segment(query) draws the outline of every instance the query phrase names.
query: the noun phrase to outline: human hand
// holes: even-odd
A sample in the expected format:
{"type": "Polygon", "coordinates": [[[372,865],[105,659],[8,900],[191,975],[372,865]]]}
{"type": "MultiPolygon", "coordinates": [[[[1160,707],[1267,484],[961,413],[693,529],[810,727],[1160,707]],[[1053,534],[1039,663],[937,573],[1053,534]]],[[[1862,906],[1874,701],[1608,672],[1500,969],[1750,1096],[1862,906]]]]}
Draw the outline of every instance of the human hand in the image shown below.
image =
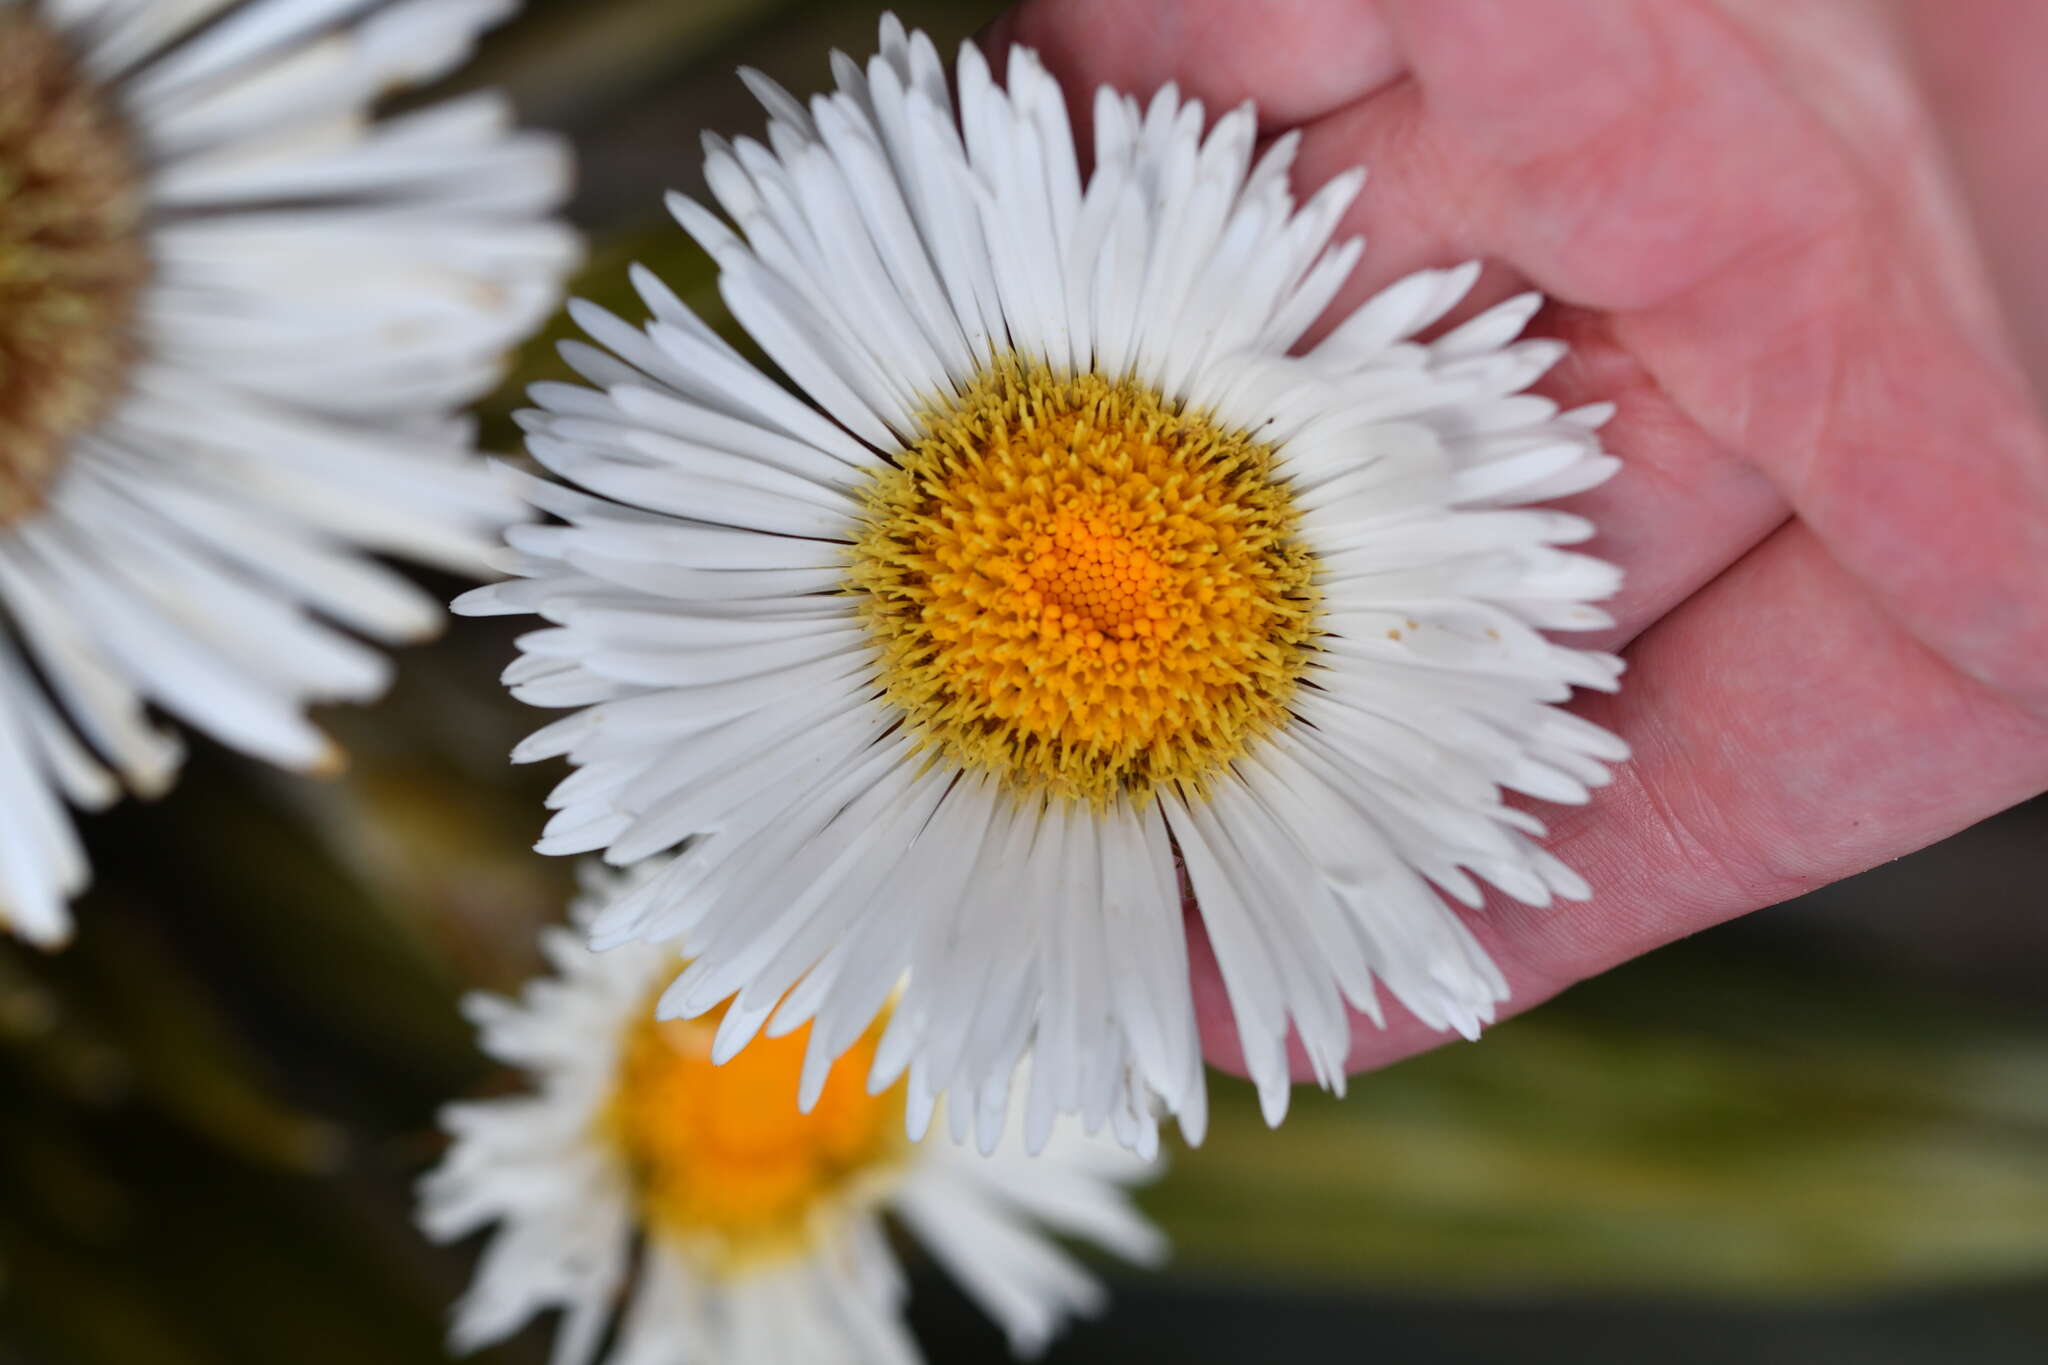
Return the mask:
{"type": "MultiPolygon", "coordinates": [[[[1619,402],[1603,440],[1625,462],[1621,476],[1567,504],[1602,528],[1592,549],[1626,570],[1613,630],[1571,642],[1625,653],[1631,669],[1620,697],[1587,697],[1583,713],[1627,738],[1635,756],[1585,808],[1542,810],[1555,848],[1596,887],[1592,902],[1535,909],[1495,896],[1473,924],[1523,1008],[1652,947],[1914,850],[2048,787],[2048,433],[2019,365],[1936,122],[1908,63],[1894,9],[1858,0],[1781,7],[1764,0],[1120,0],[1034,0],[1006,17],[991,37],[1035,46],[1075,97],[1078,122],[1096,84],[1145,94],[1170,79],[1217,111],[1254,98],[1265,134],[1302,129],[1296,177],[1303,191],[1358,163],[1372,176],[1343,230],[1369,239],[1364,261],[1333,316],[1409,270],[1478,256],[1490,263],[1473,307],[1530,286],[1553,299],[1536,326],[1571,341],[1572,356],[1541,386],[1563,403],[1619,402]]],[[[1444,1041],[1390,1002],[1387,1029],[1356,1019],[1350,1066],[1364,1070],[1444,1041]]],[[[1211,1060],[1240,1062],[1221,980],[1192,915],[1197,998],[1211,1060]]]]}

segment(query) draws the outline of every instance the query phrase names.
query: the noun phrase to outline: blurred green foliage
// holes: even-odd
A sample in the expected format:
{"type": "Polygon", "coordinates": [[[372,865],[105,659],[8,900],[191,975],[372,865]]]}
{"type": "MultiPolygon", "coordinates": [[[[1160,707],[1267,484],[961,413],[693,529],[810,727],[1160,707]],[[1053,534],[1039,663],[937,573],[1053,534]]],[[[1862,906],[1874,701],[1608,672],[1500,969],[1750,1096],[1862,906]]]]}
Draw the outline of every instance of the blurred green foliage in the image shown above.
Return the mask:
{"type": "Polygon", "coordinates": [[[1311,1282],[1340,1279],[1427,1288],[1620,1288],[1797,1296],[2035,1273],[2048,1264],[2048,1040],[2040,1024],[1934,997],[1688,944],[1580,988],[1564,1000],[1498,1028],[1481,1046],[1458,1045],[1357,1081],[1347,1100],[1303,1091],[1279,1133],[1263,1133],[1250,1097],[1237,1090],[1201,1153],[1183,1162],[1159,1204],[1189,1265],[1227,1264],[1311,1282]]]}
{"type": "MultiPolygon", "coordinates": [[[[406,1224],[409,1179],[437,1150],[430,1114],[441,1099],[490,1083],[452,1006],[464,985],[512,986],[532,970],[532,931],[561,905],[565,867],[525,853],[537,780],[493,785],[463,772],[424,692],[463,688],[459,670],[426,666],[410,677],[352,771],[306,799],[294,783],[207,751],[174,802],[120,812],[95,826],[102,874],[74,949],[53,958],[0,948],[0,1149],[12,1190],[0,1222],[0,1341],[67,1364],[269,1360],[285,1342],[296,1360],[433,1360],[439,1313],[465,1274],[465,1256],[419,1245],[406,1224]]],[[[1347,1099],[1301,1091],[1285,1126],[1268,1132],[1245,1085],[1219,1078],[1212,1132],[1145,1199],[1177,1243],[1176,1273],[1239,1283],[1469,1292],[1626,1290],[1784,1297],[2043,1274],[2048,1256],[2048,1027],[2012,1013],[1904,984],[1694,943],[1653,956],[1491,1033],[1356,1081],[1347,1099]]]]}

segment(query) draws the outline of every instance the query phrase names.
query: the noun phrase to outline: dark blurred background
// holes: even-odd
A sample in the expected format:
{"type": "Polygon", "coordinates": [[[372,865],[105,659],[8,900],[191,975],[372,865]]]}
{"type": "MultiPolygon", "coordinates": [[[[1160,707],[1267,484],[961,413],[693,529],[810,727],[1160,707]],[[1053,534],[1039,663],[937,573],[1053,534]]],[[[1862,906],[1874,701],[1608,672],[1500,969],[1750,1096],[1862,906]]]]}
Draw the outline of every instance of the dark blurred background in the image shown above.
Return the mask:
{"type": "MultiPolygon", "coordinates": [[[[1267,1132],[1245,1087],[1221,1080],[1211,1136],[1145,1196],[1177,1244],[1175,1264],[1154,1278],[1115,1269],[1116,1307],[1054,1348],[1051,1362],[1258,1362],[1324,1354],[1398,1362],[2037,1362],[2048,1358],[2048,938],[2048,805],[2037,801],[1900,862],[1649,956],[1488,1035],[1358,1080],[1344,1101],[1303,1091],[1285,1128],[1267,1132]]],[[[431,1114],[441,1101],[494,1084],[453,1004],[464,988],[513,988],[534,969],[533,931],[564,905],[569,867],[529,853],[556,768],[509,769],[504,754],[538,719],[495,685],[519,625],[472,620],[403,659],[399,686],[381,707],[328,715],[355,762],[340,780],[312,785],[202,746],[175,796],[88,822],[100,883],[79,908],[79,941],[52,959],[0,944],[0,1361],[37,1365],[244,1365],[436,1362],[444,1307],[466,1281],[471,1248],[431,1249],[409,1227],[409,1183],[438,1150],[431,1114]]],[[[804,92],[827,81],[826,50],[871,51],[876,10],[838,0],[532,0],[459,82],[510,88],[528,119],[573,137],[584,165],[575,216],[593,241],[582,293],[630,311],[624,263],[644,259],[715,319],[707,266],[658,212],[661,188],[698,189],[698,130],[757,131],[762,121],[731,72],[750,63],[804,92]]],[[[1003,1359],[998,1338],[948,1286],[924,1274],[912,1314],[937,1365],[1003,1359]]],[[[948,46],[992,17],[993,4],[915,0],[895,8],[948,46]]],[[[518,388],[555,370],[543,337],[484,415],[502,449],[518,388]]],[[[544,1332],[477,1358],[498,1365],[543,1359],[544,1332]]]]}

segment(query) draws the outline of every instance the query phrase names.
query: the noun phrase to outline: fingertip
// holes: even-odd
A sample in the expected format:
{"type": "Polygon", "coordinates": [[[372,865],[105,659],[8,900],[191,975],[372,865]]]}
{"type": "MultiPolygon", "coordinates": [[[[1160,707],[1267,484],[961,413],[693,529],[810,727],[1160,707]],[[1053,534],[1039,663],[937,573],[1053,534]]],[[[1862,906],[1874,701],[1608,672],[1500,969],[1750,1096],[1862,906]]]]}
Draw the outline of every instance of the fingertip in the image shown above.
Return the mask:
{"type": "Polygon", "coordinates": [[[1386,23],[1428,93],[1433,113],[1483,129],[1528,153],[1581,143],[1591,132],[1628,115],[1665,75],[1668,65],[1659,51],[1665,36],[1689,25],[1636,0],[1587,5],[1581,0],[1383,0],[1386,23]]]}
{"type": "Polygon", "coordinates": [[[1131,0],[1111,6],[1095,0],[1029,0],[1003,15],[985,32],[984,45],[1026,44],[1034,48],[1066,85],[1075,118],[1084,123],[1093,89],[1103,84],[1144,97],[1171,80],[1212,110],[1231,109],[1249,100],[1257,106],[1261,133],[1269,134],[1306,123],[1367,96],[1399,75],[1403,66],[1378,0],[1279,0],[1251,7],[1234,0],[1131,0]]]}

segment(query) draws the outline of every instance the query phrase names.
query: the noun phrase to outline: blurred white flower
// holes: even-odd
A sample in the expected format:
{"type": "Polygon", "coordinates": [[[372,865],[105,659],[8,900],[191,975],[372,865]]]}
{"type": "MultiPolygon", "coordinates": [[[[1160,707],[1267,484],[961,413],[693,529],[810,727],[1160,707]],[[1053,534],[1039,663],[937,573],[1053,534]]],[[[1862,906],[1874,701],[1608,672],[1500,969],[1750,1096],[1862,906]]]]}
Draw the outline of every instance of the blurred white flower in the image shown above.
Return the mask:
{"type": "Polygon", "coordinates": [[[1248,1064],[1274,1122],[1288,1103],[1290,1031],[1325,1085],[1341,1085],[1354,1008],[1378,1017],[1377,982],[1427,1024],[1474,1035],[1506,993],[1502,977],[1442,893],[1477,907],[1481,879],[1536,905],[1589,893],[1502,790],[1578,803],[1626,750],[1618,739],[1556,707],[1578,686],[1614,688],[1620,660],[1551,643],[1544,631],[1601,627],[1614,569],[1557,547],[1592,535],[1583,518],[1517,506],[1590,488],[1616,469],[1595,438],[1606,404],[1566,412],[1525,390],[1564,353],[1561,342],[1517,339],[1537,305],[1524,295],[1419,342],[1470,289],[1478,267],[1425,271],[1393,285],[1301,350],[1358,259],[1360,243],[1330,240],[1363,175],[1343,174],[1298,207],[1288,188],[1294,136],[1260,154],[1248,106],[1215,121],[1169,86],[1148,102],[1097,92],[1091,174],[1081,177],[1062,90],[1029,51],[1012,51],[1002,89],[972,44],[959,56],[957,106],[933,44],[889,19],[867,67],[836,56],[837,91],[805,103],[749,72],[770,117],[767,142],[707,140],[706,180],[734,226],[680,196],[670,208],[715,260],[732,315],[810,402],[771,382],[643,270],[634,278],[654,319],[640,330],[586,304],[571,307],[595,342],[564,352],[595,387],[537,386],[528,448],[568,485],[527,479],[528,497],[567,524],[513,528],[513,581],[469,595],[460,610],[543,615],[505,680],[534,705],[583,708],[531,738],[514,757],[571,759],[542,849],[629,862],[681,845],[677,860],[597,921],[595,943],[685,938],[694,956],[661,1011],[692,1017],[741,992],[722,1027],[735,1046],[777,1006],[782,1026],[816,1015],[812,1045],[828,1056],[858,1037],[885,996],[903,990],[879,1057],[885,1078],[908,1070],[913,1134],[948,1092],[999,1132],[1019,1058],[1032,1056],[1026,1130],[1035,1143],[1067,1112],[1152,1150],[1155,1096],[1198,1138],[1205,1104],[1182,920],[1182,871],[1220,964],[1248,1064]]]}
{"type": "MultiPolygon", "coordinates": [[[[815,1086],[809,1114],[797,1110],[804,1031],[757,1039],[735,1057],[713,1056],[715,1020],[656,1022],[651,1000],[679,963],[670,950],[639,945],[596,955],[559,929],[543,940],[559,975],[531,983],[520,1001],[480,995],[468,1002],[486,1052],[531,1074],[532,1093],[448,1107],[443,1121],[455,1140],[443,1163],[422,1182],[422,1225],[439,1240],[497,1224],[453,1328],[454,1346],[469,1350],[505,1337],[538,1312],[563,1310],[554,1360],[583,1365],[612,1331],[611,1365],[847,1365],[906,1361],[917,1355],[900,1316],[905,1284],[882,1227],[885,1213],[900,1221],[998,1322],[1020,1354],[1038,1351],[1068,1314],[1098,1308],[1103,1291],[1042,1229],[1084,1237],[1131,1259],[1153,1261],[1164,1249],[1158,1233],[1131,1207],[1124,1189],[1150,1168],[1117,1147],[1063,1128],[1039,1157],[1027,1157],[1016,1134],[985,1156],[940,1132],[914,1144],[903,1135],[903,1083],[871,1095],[863,1082],[881,1027],[879,1019],[815,1086]]],[[[584,923],[627,883],[597,872],[576,917],[584,923]]]]}
{"type": "Polygon", "coordinates": [[[152,796],[173,783],[183,750],[148,714],[154,706],[237,748],[293,769],[320,770],[338,757],[302,713],[308,702],[376,696],[390,673],[379,644],[414,640],[438,628],[439,605],[369,555],[388,553],[463,572],[482,571],[487,546],[518,509],[471,456],[472,431],[457,412],[496,382],[504,353],[551,310],[578,245],[550,213],[567,192],[567,154],[553,138],[515,132],[500,97],[473,95],[380,121],[369,112],[379,95],[445,74],[467,55],[478,32],[516,7],[500,0],[0,0],[0,922],[45,945],[69,934],[68,900],[90,876],[64,803],[98,808],[126,789],[152,796]]]}

